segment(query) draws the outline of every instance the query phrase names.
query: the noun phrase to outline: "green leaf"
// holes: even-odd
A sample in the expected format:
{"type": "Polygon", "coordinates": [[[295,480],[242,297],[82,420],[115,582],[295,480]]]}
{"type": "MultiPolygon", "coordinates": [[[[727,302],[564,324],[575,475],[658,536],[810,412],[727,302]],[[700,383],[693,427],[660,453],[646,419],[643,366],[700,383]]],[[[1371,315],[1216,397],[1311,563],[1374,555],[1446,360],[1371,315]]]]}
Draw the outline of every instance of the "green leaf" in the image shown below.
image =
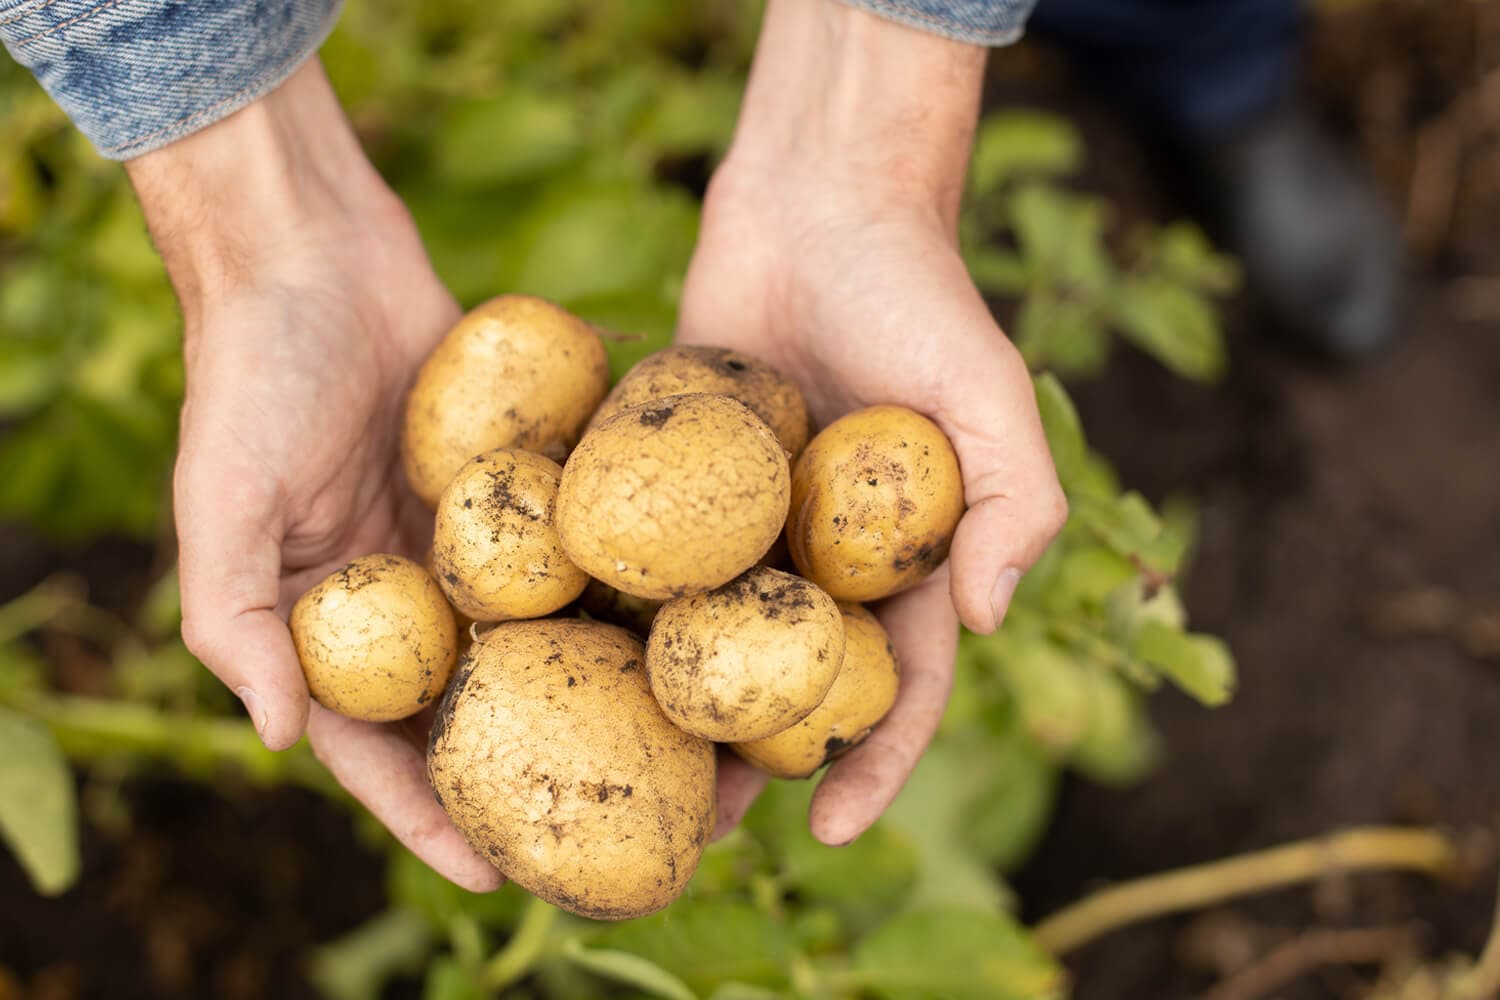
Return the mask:
{"type": "Polygon", "coordinates": [[[1221,706],[1231,698],[1236,681],[1236,669],[1232,655],[1222,640],[1206,635],[1184,633],[1170,625],[1155,621],[1148,621],[1136,632],[1132,646],[1134,655],[1159,669],[1180,688],[1207,706],[1221,706]]]}
{"type": "Polygon", "coordinates": [[[1099,669],[1087,670],[1088,712],[1086,727],[1073,748],[1069,763],[1074,770],[1099,783],[1118,786],[1134,782],[1146,774],[1156,762],[1159,749],[1158,741],[1147,717],[1140,692],[1118,673],[1099,669]]]}
{"type": "Polygon", "coordinates": [[[438,874],[409,851],[393,848],[387,870],[387,892],[392,902],[421,914],[436,928],[446,931],[454,919],[462,915],[488,928],[508,928],[515,924],[530,897],[512,882],[491,893],[474,893],[459,887],[438,874]]]}
{"type": "Polygon", "coordinates": [[[1183,551],[1183,540],[1166,530],[1161,520],[1139,494],[1128,492],[1115,497],[1106,498],[1087,494],[1070,494],[1071,512],[1075,521],[1115,553],[1139,563],[1141,567],[1169,578],[1176,573],[1183,551]]]}
{"type": "Polygon", "coordinates": [[[397,908],[386,910],[339,938],[316,949],[310,957],[308,971],[309,980],[329,1000],[378,1000],[387,984],[393,977],[418,973],[431,950],[434,936],[427,920],[410,910],[397,908]]]}
{"type": "Polygon", "coordinates": [[[1039,1000],[1064,996],[1065,975],[1053,959],[1031,942],[1023,927],[1003,914],[941,909],[902,913],[861,941],[854,950],[852,978],[869,993],[892,1000],[925,1000],[938,996],[947,1000],[1039,1000]]]}
{"type": "Polygon", "coordinates": [[[59,746],[45,726],[12,710],[0,708],[0,835],[11,848],[39,894],[54,896],[66,891],[77,879],[80,864],[74,779],[59,746]]]}
{"type": "Polygon", "coordinates": [[[456,107],[449,114],[444,126],[434,132],[433,153],[437,177],[451,183],[466,186],[495,185],[526,180],[551,173],[577,154],[582,144],[579,105],[565,96],[543,94],[527,88],[513,88],[495,96],[456,107]]]}
{"type": "Polygon", "coordinates": [[[1029,183],[1018,188],[1008,199],[1008,212],[1018,244],[1029,268],[1040,283],[1066,289],[1089,298],[1105,293],[1115,281],[1115,267],[1105,247],[1103,236],[1107,214],[1104,204],[1097,199],[1080,196],[1045,184],[1029,183]]]}
{"type": "Polygon", "coordinates": [[[449,955],[439,955],[428,965],[423,987],[423,1000],[493,1000],[477,979],[454,958],[449,955]]]}
{"type": "Polygon", "coordinates": [[[939,737],[923,755],[913,773],[881,821],[912,844],[917,854],[917,879],[903,901],[906,907],[935,906],[991,912],[1008,906],[1011,898],[992,867],[966,845],[966,806],[985,783],[983,769],[976,766],[972,755],[954,746],[950,740],[939,737]]]}
{"type": "Polygon", "coordinates": [[[1239,268],[1234,258],[1216,252],[1200,228],[1190,223],[1176,222],[1163,227],[1151,234],[1147,241],[1146,251],[1149,259],[1162,275],[1209,293],[1223,295],[1234,291],[1239,283],[1239,268]]]}
{"type": "Polygon", "coordinates": [[[785,988],[792,943],[785,927],[760,910],[739,902],[685,897],[658,914],[611,927],[601,937],[598,944],[611,949],[632,953],[672,973],[697,994],[707,994],[723,982],[736,981],[774,988],[785,988]]]}
{"type": "Polygon", "coordinates": [[[1034,378],[1034,388],[1046,438],[1064,488],[1085,460],[1087,448],[1079,415],[1070,397],[1059,379],[1051,373],[1041,373],[1034,378]]]}
{"type": "Polygon", "coordinates": [[[695,77],[663,79],[655,89],[654,98],[640,126],[638,137],[656,153],[680,156],[722,152],[727,146],[737,118],[744,83],[739,78],[720,74],[700,74],[695,77]]]}
{"type": "Polygon", "coordinates": [[[1079,133],[1067,119],[1041,112],[1019,110],[988,115],[980,125],[976,137],[970,171],[971,182],[975,191],[982,195],[1021,175],[1047,175],[1071,173],[1082,163],[1083,149],[1079,133]]]}
{"type": "Polygon", "coordinates": [[[975,283],[982,291],[997,295],[1019,295],[1029,287],[1031,279],[1024,262],[1015,252],[980,246],[966,250],[964,257],[971,276],[975,283]]]}
{"type": "Polygon", "coordinates": [[[781,881],[806,901],[831,903],[844,913],[855,916],[881,915],[899,901],[916,877],[918,862],[912,843],[884,824],[875,826],[847,847],[832,848],[814,839],[808,828],[808,811],[815,786],[814,782],[775,782],[768,786],[745,820],[745,826],[766,844],[777,862],[781,881]]]}
{"type": "Polygon", "coordinates": [[[1051,369],[1064,374],[1085,376],[1096,374],[1102,370],[1110,354],[1111,343],[1097,310],[1089,303],[1057,296],[1049,291],[1038,291],[1023,301],[1012,326],[1015,342],[1031,370],[1051,369]]]}
{"type": "Polygon", "coordinates": [[[1057,792],[1058,770],[1041,749],[1013,725],[1001,733],[986,732],[972,737],[970,751],[974,758],[985,760],[982,788],[967,798],[960,830],[965,846],[974,854],[1001,871],[1013,870],[1026,860],[1046,830],[1057,792]]]}
{"type": "Polygon", "coordinates": [[[1125,279],[1118,286],[1111,311],[1124,336],[1180,376],[1197,381],[1212,381],[1222,376],[1226,363],[1226,355],[1218,318],[1213,306],[1199,293],[1184,285],[1170,280],[1149,277],[1125,279]]]}
{"type": "Polygon", "coordinates": [[[619,950],[586,948],[575,938],[564,942],[561,953],[566,960],[600,977],[637,988],[664,1000],[698,1000],[697,995],[679,978],[660,966],[638,955],[619,950]]]}
{"type": "Polygon", "coordinates": [[[788,994],[781,992],[738,982],[730,982],[721,985],[709,996],[709,1000],[786,1000],[788,994]]]}
{"type": "Polygon", "coordinates": [[[1080,738],[1088,719],[1088,695],[1083,666],[1066,651],[1040,635],[997,636],[996,659],[1014,697],[1023,730],[1042,746],[1055,753],[1066,752],[1080,738]]]}

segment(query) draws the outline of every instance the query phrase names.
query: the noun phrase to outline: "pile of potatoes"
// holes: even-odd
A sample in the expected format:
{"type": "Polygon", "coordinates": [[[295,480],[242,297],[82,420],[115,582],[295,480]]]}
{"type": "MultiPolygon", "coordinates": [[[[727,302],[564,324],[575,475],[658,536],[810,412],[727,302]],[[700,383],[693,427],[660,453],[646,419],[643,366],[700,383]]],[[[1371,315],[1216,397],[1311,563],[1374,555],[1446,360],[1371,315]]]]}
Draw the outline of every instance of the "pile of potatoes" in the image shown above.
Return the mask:
{"type": "Polygon", "coordinates": [[[605,348],[595,328],[548,302],[506,295],[471,310],[442,340],[417,375],[404,412],[403,463],[411,488],[435,510],[435,539],[427,567],[388,553],[359,557],[300,597],[289,622],[311,693],[323,706],[358,719],[392,721],[434,706],[427,767],[437,798],[471,844],[524,888],[572,912],[604,920],[639,916],[662,908],[684,890],[715,825],[717,743],[777,778],[804,778],[865,738],[893,705],[898,685],[898,661],[877,618],[862,606],[914,585],[942,562],[964,507],[958,462],[949,442],[931,420],[903,407],[877,406],[850,413],[812,436],[806,403],[796,385],[761,360],[724,348],[674,347],[643,360],[610,391],[605,348]]]}

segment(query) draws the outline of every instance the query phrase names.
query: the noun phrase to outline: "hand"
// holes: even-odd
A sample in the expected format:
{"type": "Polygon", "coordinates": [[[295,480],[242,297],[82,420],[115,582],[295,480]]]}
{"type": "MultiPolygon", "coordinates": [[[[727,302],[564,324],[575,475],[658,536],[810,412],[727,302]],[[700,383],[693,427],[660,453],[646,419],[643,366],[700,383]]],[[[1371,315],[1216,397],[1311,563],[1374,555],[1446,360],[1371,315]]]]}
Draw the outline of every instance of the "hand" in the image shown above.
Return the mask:
{"type": "MultiPolygon", "coordinates": [[[[951,439],[960,458],[968,509],[958,528],[948,564],[921,585],[882,604],[878,611],[898,652],[903,674],[896,705],[869,739],[832,766],[813,797],[811,831],[825,844],[845,845],[869,827],[895,798],[938,726],[951,686],[958,622],[985,634],[1000,626],[1020,575],[1034,563],[1064,523],[1067,507],[1045,442],[1029,373],[971,281],[957,250],[956,220],[983,73],[984,51],[889,23],[830,0],[771,0],[733,149],[712,181],[680,315],[679,340],[740,349],[768,361],[799,383],[820,426],[853,408],[899,402],[933,418],[951,439]]],[[[766,780],[727,754],[721,765],[720,833],[737,822],[766,780]]]]}
{"type": "Polygon", "coordinates": [[[464,840],[435,801],[424,769],[425,726],[413,721],[385,726],[351,721],[311,703],[285,620],[293,601],[308,587],[356,555],[391,551],[421,560],[431,537],[431,515],[406,487],[397,456],[401,409],[409,379],[435,342],[458,316],[458,307],[433,272],[408,214],[366,161],[315,59],[265,99],[205,130],[127,165],[184,309],[187,380],[175,490],[185,642],[242,699],[265,744],[274,750],[291,746],[307,730],[318,757],[400,840],[446,877],[476,892],[496,888],[502,879],[464,840]]]}

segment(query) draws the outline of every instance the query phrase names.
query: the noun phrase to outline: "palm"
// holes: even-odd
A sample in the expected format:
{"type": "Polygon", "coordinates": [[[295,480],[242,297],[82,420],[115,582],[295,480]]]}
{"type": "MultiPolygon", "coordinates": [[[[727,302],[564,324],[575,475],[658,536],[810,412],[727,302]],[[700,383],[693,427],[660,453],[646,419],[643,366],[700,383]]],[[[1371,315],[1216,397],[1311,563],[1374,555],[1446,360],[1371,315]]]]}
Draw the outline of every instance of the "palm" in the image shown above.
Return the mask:
{"type": "MultiPolygon", "coordinates": [[[[820,425],[858,407],[878,403],[901,403],[937,419],[959,452],[970,510],[955,537],[951,566],[877,609],[903,662],[902,686],[894,709],[868,741],[833,766],[814,797],[813,832],[826,843],[847,843],[871,824],[897,794],[938,725],[950,688],[959,617],[981,631],[995,627],[1004,609],[993,599],[995,577],[1004,566],[1029,566],[1061,522],[1062,505],[1040,430],[1028,374],[993,320],[967,274],[944,220],[877,203],[815,180],[799,184],[720,174],[707,203],[700,240],[684,291],[679,340],[737,348],[762,357],[799,382],[820,425]]],[[[736,796],[724,806],[729,821],[737,818],[764,782],[732,762],[724,779],[736,796]]]]}

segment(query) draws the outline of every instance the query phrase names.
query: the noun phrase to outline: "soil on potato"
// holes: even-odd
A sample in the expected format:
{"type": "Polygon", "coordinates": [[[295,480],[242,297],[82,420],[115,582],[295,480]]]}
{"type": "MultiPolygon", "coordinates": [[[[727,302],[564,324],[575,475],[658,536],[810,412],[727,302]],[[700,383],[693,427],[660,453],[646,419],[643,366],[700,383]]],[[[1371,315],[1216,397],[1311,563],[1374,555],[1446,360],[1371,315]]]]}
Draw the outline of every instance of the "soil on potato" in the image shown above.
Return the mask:
{"type": "MultiPolygon", "coordinates": [[[[1017,880],[1032,919],[1104,883],[1360,823],[1418,821],[1473,829],[1500,815],[1500,808],[1500,410],[1500,146],[1475,82],[1500,61],[1500,4],[1399,2],[1348,4],[1323,20],[1308,55],[1309,88],[1323,114],[1352,137],[1408,220],[1414,252],[1409,337],[1392,356],[1354,373],[1317,370],[1271,346],[1244,303],[1233,308],[1233,371],[1219,388],[1191,388],[1125,351],[1105,378],[1075,388],[1091,438],[1150,497],[1191,490],[1201,511],[1201,545],[1185,591],[1195,627],[1227,636],[1241,661],[1242,683],[1232,707],[1212,712],[1169,692],[1153,701],[1167,753],[1158,773],[1124,791],[1069,784],[1046,844],[1017,880]]],[[[50,902],[32,895],[14,861],[0,853],[0,997],[311,997],[301,969],[308,948],[354,927],[383,904],[382,862],[359,846],[345,813],[306,793],[222,790],[156,778],[128,786],[129,833],[121,838],[86,828],[84,880],[69,894],[50,902]]],[[[1466,889],[1436,886],[1417,878],[1365,877],[1127,930],[1081,950],[1070,962],[1079,1000],[1170,1000],[1198,995],[1242,962],[1319,927],[1411,925],[1427,954],[1477,949],[1490,922],[1490,872],[1466,889]]],[[[1127,216],[1163,217],[1176,210],[1114,114],[1068,86],[1044,52],[1023,49],[995,62],[995,98],[1034,100],[1075,114],[1090,144],[1091,186],[1103,188],[1127,216]]],[[[66,560],[96,583],[95,596],[110,606],[129,607],[152,558],[142,549],[109,544],[66,560]]],[[[1315,971],[1273,994],[1286,1000],[1360,996],[1375,972],[1369,965],[1315,971]]],[[[18,534],[4,534],[3,597],[57,568],[57,555],[18,534]]]]}

